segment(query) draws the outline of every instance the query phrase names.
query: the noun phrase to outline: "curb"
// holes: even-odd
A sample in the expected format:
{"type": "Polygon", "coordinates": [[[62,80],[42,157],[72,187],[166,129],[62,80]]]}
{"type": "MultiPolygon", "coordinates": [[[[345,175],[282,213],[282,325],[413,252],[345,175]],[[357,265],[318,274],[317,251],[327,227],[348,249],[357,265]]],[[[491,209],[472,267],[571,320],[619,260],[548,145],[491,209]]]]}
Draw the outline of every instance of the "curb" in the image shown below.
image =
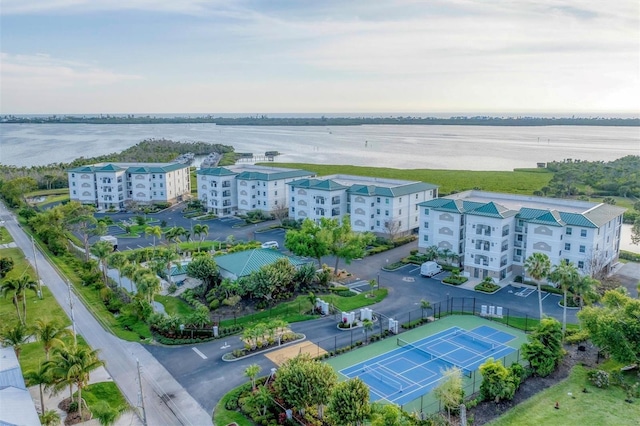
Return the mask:
{"type": "Polygon", "coordinates": [[[251,352],[250,354],[237,358],[229,359],[225,359],[225,355],[230,354],[230,352],[223,354],[222,359],[225,362],[233,362],[238,361],[249,358],[256,355],[262,354],[267,352],[285,347],[293,344],[302,342],[302,341],[306,340],[306,335],[301,334],[302,337],[298,339],[270,348],[265,349],[260,351],[251,352]]]}

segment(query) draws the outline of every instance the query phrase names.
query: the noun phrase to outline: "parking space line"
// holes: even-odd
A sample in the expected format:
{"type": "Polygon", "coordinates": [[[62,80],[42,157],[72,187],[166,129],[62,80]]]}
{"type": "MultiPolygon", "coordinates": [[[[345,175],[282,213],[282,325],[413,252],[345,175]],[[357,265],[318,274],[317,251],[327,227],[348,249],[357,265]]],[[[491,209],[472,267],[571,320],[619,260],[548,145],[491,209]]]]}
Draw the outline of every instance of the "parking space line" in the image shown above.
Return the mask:
{"type": "Polygon", "coordinates": [[[207,356],[202,353],[201,351],[194,347],[192,348],[195,353],[199,355],[202,359],[207,359],[207,356]]]}

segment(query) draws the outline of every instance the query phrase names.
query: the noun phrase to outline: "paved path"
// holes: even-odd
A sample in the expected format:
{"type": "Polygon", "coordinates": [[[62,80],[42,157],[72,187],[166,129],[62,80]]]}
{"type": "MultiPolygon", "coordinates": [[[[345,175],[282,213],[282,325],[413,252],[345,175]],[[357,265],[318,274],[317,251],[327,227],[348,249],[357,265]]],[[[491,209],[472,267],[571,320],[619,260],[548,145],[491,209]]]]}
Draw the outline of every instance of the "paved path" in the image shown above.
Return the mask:
{"type": "MultiPolygon", "coordinates": [[[[139,360],[142,370],[142,384],[148,424],[152,426],[173,425],[212,425],[211,415],[202,408],[171,375],[141,344],[122,341],[103,329],[102,327],[74,294],[72,298],[74,315],[78,332],[82,335],[92,348],[100,350],[100,358],[105,361],[107,370],[133,408],[138,406],[138,387],[136,369],[136,360],[139,360]]],[[[40,251],[36,251],[37,263],[41,280],[51,291],[58,302],[71,318],[68,300],[68,287],[63,279],[43,255],[40,251]]],[[[17,246],[21,248],[32,264],[33,262],[33,253],[30,239],[18,224],[12,214],[0,202],[0,220],[4,220],[4,225],[12,236],[17,246]]]]}

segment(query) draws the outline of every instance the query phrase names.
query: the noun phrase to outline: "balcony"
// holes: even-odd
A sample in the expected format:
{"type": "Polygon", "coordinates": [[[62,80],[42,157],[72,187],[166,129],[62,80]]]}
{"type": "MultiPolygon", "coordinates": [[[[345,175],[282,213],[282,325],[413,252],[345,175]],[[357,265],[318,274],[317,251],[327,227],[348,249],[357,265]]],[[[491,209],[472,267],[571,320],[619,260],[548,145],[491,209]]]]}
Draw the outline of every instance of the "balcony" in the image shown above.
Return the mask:
{"type": "Polygon", "coordinates": [[[229,188],[231,187],[231,183],[227,181],[226,181],[222,183],[222,187],[225,188],[229,188]]]}
{"type": "Polygon", "coordinates": [[[514,244],[515,247],[521,248],[523,246],[523,242],[521,241],[515,241],[514,244]]]}
{"type": "Polygon", "coordinates": [[[522,233],[523,231],[523,227],[521,226],[516,226],[515,228],[515,232],[518,233],[522,233]]]}
{"type": "Polygon", "coordinates": [[[332,200],[332,205],[339,205],[340,203],[340,198],[338,197],[333,197],[332,200]]]}
{"type": "Polygon", "coordinates": [[[501,252],[504,252],[508,250],[509,246],[507,245],[503,245],[501,248],[501,252]]]}
{"type": "Polygon", "coordinates": [[[514,262],[522,262],[522,257],[520,256],[514,256],[513,259],[514,262]]]}
{"type": "Polygon", "coordinates": [[[488,261],[483,260],[479,259],[475,259],[474,262],[475,265],[485,266],[489,266],[489,265],[488,261]]]}

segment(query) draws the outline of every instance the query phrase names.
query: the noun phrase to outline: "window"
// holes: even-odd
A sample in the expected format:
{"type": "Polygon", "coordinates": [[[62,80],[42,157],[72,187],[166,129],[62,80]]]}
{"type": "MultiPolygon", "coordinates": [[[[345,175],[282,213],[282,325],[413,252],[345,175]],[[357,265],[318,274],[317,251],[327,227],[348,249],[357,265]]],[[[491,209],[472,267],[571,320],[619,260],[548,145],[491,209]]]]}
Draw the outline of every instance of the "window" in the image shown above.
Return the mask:
{"type": "Polygon", "coordinates": [[[73,190],[73,195],[76,195],[76,190],[73,190]]]}
{"type": "Polygon", "coordinates": [[[380,221],[376,221],[376,226],[380,226],[380,221]]]}
{"type": "Polygon", "coordinates": [[[276,195],[277,197],[278,193],[276,190],[274,194],[275,195],[276,195]]]}
{"type": "Polygon", "coordinates": [[[580,269],[584,269],[584,263],[583,261],[579,261],[578,264],[578,268],[580,269]]]}
{"type": "Polygon", "coordinates": [[[402,209],[399,209],[399,213],[397,214],[402,215],[402,209]]]}
{"type": "Polygon", "coordinates": [[[389,200],[387,197],[385,200],[386,205],[387,204],[389,204],[389,200]]]}
{"type": "Polygon", "coordinates": [[[415,198],[417,201],[418,197],[418,194],[415,194],[415,198]]]}
{"type": "Polygon", "coordinates": [[[586,237],[587,235],[587,231],[586,229],[582,229],[581,232],[581,237],[586,237]]]}
{"type": "Polygon", "coordinates": [[[385,216],[389,216],[389,211],[387,210],[385,210],[385,216]]]}
{"type": "Polygon", "coordinates": [[[402,225],[402,221],[398,221],[398,227],[401,227],[402,225]]]}
{"type": "Polygon", "coordinates": [[[572,235],[572,229],[571,227],[567,227],[566,230],[566,235],[572,235]]]}
{"type": "Polygon", "coordinates": [[[76,183],[74,182],[72,182],[72,186],[76,186],[76,183]]]}
{"type": "Polygon", "coordinates": [[[425,215],[429,215],[429,209],[425,209],[424,212],[425,215]]]}
{"type": "Polygon", "coordinates": [[[424,235],[423,237],[423,241],[428,242],[429,240],[428,235],[424,235]]]}
{"type": "Polygon", "coordinates": [[[585,253],[586,251],[586,247],[584,245],[580,245],[579,250],[580,253],[585,253]]]}
{"type": "Polygon", "coordinates": [[[378,214],[380,214],[380,209],[376,209],[376,214],[380,215],[378,214]]]}
{"type": "Polygon", "coordinates": [[[564,250],[566,251],[570,251],[571,249],[571,245],[569,243],[565,243],[564,250]]]}
{"type": "Polygon", "coordinates": [[[376,202],[379,203],[380,203],[380,197],[377,197],[376,202]]]}
{"type": "Polygon", "coordinates": [[[152,178],[155,179],[156,177],[155,173],[154,175],[153,173],[152,178]]]}
{"type": "MultiPolygon", "coordinates": [[[[275,200],[274,203],[274,205],[278,206],[277,205],[277,200],[275,200]]],[[[265,204],[266,206],[266,201],[265,204]]]]}
{"type": "Polygon", "coordinates": [[[400,204],[402,201],[402,197],[400,197],[399,200],[400,204]]]}
{"type": "Polygon", "coordinates": [[[71,176],[73,178],[75,178],[75,173],[72,173],[71,176]]]}
{"type": "Polygon", "coordinates": [[[429,226],[429,222],[424,222],[424,228],[427,228],[428,230],[429,226]]]}

